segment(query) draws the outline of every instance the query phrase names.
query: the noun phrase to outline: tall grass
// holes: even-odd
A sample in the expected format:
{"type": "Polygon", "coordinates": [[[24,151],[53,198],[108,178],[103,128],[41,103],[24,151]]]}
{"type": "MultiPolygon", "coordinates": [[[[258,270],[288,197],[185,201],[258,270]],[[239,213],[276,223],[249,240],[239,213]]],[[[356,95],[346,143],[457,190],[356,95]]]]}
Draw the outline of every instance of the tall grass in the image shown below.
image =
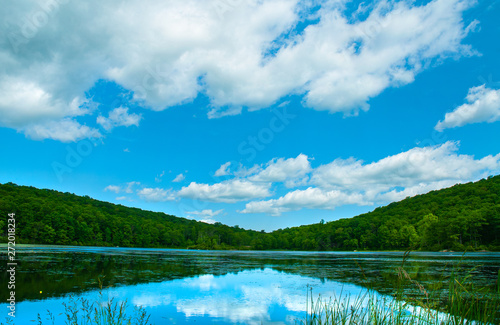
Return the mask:
{"type": "Polygon", "coordinates": [[[363,291],[357,296],[342,295],[331,297],[326,300],[322,296],[313,297],[312,289],[308,288],[307,293],[306,318],[298,323],[307,325],[354,324],[434,325],[500,324],[500,269],[498,275],[496,287],[476,288],[472,280],[472,274],[475,268],[468,271],[464,276],[460,276],[460,264],[454,267],[450,275],[443,278],[438,287],[447,288],[447,290],[428,291],[419,283],[411,278],[403,267],[410,253],[406,252],[401,265],[396,271],[398,282],[393,297],[379,295],[375,290],[367,289],[363,291]],[[404,293],[409,285],[421,293],[418,297],[411,297],[404,293]]]}
{"type": "MultiPolygon", "coordinates": [[[[147,325],[150,317],[142,307],[136,307],[133,315],[129,316],[126,312],[128,305],[127,300],[119,302],[115,301],[114,298],[104,301],[101,299],[92,302],[84,298],[78,298],[70,297],[68,303],[63,303],[65,310],[64,314],[65,320],[65,324],[70,325],[147,325]]],[[[55,319],[48,310],[47,320],[54,324],[55,319]]],[[[43,325],[39,314],[38,319],[38,325],[43,325]]]]}
{"type": "MultiPolygon", "coordinates": [[[[127,315],[126,311],[129,306],[127,300],[119,302],[113,298],[109,299],[105,299],[102,292],[103,286],[101,277],[98,278],[99,290],[99,298],[93,301],[82,297],[76,298],[72,295],[69,296],[67,303],[62,303],[65,309],[64,313],[59,314],[65,321],[65,325],[148,325],[150,317],[142,306],[135,306],[133,315],[127,315]]],[[[37,319],[32,321],[33,324],[41,325],[48,324],[56,324],[56,317],[48,309],[45,318],[46,324],[39,313],[37,319]]],[[[12,319],[8,319],[6,323],[8,325],[13,324],[12,319]]]]}

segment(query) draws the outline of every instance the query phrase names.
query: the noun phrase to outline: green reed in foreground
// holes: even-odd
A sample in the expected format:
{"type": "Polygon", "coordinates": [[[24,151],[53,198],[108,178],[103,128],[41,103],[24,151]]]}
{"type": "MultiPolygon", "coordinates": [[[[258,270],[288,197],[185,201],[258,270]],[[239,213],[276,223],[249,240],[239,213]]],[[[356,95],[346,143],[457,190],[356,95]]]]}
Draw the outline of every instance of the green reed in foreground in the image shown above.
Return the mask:
{"type": "MultiPolygon", "coordinates": [[[[98,279],[99,289],[99,299],[93,301],[83,298],[76,298],[72,295],[70,295],[67,303],[62,303],[65,308],[65,312],[57,315],[65,319],[65,325],[148,325],[150,317],[142,306],[135,307],[133,315],[127,315],[126,310],[128,306],[127,300],[118,302],[113,299],[104,299],[102,291],[102,279],[100,276],[98,279]]],[[[57,318],[48,309],[45,318],[48,323],[44,323],[39,313],[36,320],[32,320],[33,324],[41,325],[46,324],[55,324],[57,318]]],[[[14,324],[12,319],[7,319],[6,325],[14,324]]],[[[0,322],[0,325],[4,324],[0,322]]]]}
{"type": "MultiPolygon", "coordinates": [[[[86,299],[82,298],[77,299],[70,297],[68,304],[64,303],[65,311],[64,315],[66,319],[65,324],[72,325],[92,325],[147,325],[150,317],[142,307],[136,307],[133,315],[129,316],[125,313],[128,306],[127,301],[117,302],[113,298],[102,303],[100,300],[92,302],[86,299]]],[[[48,310],[47,316],[47,320],[51,321],[54,325],[54,318],[48,310]]],[[[37,325],[43,325],[39,314],[37,325]]]]}
{"type": "Polygon", "coordinates": [[[461,265],[455,266],[449,276],[443,278],[437,287],[448,289],[429,292],[421,285],[410,277],[404,268],[404,264],[409,255],[408,251],[404,256],[401,266],[397,268],[398,283],[394,297],[384,297],[379,295],[373,290],[367,289],[355,297],[348,295],[333,296],[326,300],[319,296],[314,300],[312,293],[308,288],[307,299],[307,313],[305,319],[298,323],[308,325],[357,324],[436,325],[500,324],[500,269],[495,287],[481,288],[473,287],[472,274],[475,268],[470,270],[463,276],[458,276],[461,265]],[[410,285],[420,293],[420,297],[415,298],[404,294],[410,285]]]}
{"type": "Polygon", "coordinates": [[[374,324],[421,325],[441,325],[448,324],[452,325],[481,324],[499,324],[499,312],[500,304],[496,301],[482,308],[474,307],[465,301],[455,300],[448,306],[454,311],[460,310],[461,314],[451,314],[438,311],[427,306],[415,306],[405,302],[379,296],[372,291],[368,290],[355,297],[348,296],[344,297],[333,297],[326,301],[319,296],[315,302],[311,295],[309,299],[306,319],[299,323],[308,325],[317,324],[327,325],[332,324],[374,324]]]}
{"type": "MultiPolygon", "coordinates": [[[[118,303],[113,299],[103,302],[98,300],[92,301],[82,298],[75,298],[71,295],[68,303],[63,303],[65,310],[64,314],[58,315],[57,319],[64,318],[66,325],[148,325],[150,315],[141,307],[136,307],[134,314],[130,316],[125,313],[128,306],[127,300],[118,303]]],[[[56,318],[48,309],[44,321],[39,313],[36,320],[32,320],[33,324],[41,325],[46,324],[55,324],[56,318]]],[[[14,324],[12,319],[8,319],[6,325],[14,324]]],[[[0,325],[5,324],[0,322],[0,325]]]]}

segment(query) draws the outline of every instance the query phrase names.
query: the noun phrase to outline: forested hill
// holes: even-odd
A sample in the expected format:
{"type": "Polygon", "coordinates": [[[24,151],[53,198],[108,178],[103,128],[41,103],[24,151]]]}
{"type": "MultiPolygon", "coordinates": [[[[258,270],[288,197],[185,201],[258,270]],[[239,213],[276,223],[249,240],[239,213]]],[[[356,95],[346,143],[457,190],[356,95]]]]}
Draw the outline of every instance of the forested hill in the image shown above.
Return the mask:
{"type": "Polygon", "coordinates": [[[236,227],[230,227],[219,223],[212,225],[158,212],[152,212],[96,200],[86,196],[82,197],[73,194],[7,183],[0,185],[0,226],[3,242],[7,241],[7,218],[9,213],[15,213],[17,243],[104,246],[139,247],[200,248],[212,249],[243,248],[249,249],[253,242],[265,234],[236,227]]]}
{"type": "Polygon", "coordinates": [[[325,250],[399,250],[406,249],[435,251],[446,249],[458,251],[469,250],[500,250],[500,175],[472,183],[459,184],[452,187],[405,199],[352,218],[282,230],[273,232],[274,237],[289,239],[287,248],[294,249],[299,248],[325,250]]]}
{"type": "Polygon", "coordinates": [[[212,225],[161,213],[126,207],[72,194],[17,185],[10,183],[0,185],[0,216],[1,241],[6,242],[8,213],[16,213],[16,243],[142,247],[198,248],[205,249],[282,249],[305,250],[440,250],[444,249],[459,250],[500,250],[500,175],[473,183],[463,184],[406,199],[352,218],[274,231],[267,233],[226,226],[219,223],[212,225]]]}

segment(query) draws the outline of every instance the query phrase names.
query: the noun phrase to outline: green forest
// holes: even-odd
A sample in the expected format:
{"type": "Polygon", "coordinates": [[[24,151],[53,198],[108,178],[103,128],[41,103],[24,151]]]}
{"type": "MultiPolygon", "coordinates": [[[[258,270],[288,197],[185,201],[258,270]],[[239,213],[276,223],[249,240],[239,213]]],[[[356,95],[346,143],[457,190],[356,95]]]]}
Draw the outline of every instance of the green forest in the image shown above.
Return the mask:
{"type": "Polygon", "coordinates": [[[12,183],[0,184],[0,242],[7,242],[7,221],[9,213],[15,213],[16,231],[16,243],[36,244],[138,247],[209,249],[284,250],[422,250],[429,251],[452,250],[457,251],[500,250],[500,175],[489,177],[473,183],[459,184],[452,187],[405,199],[352,218],[277,230],[272,232],[246,230],[237,226],[231,227],[220,223],[208,224],[161,213],[126,207],[68,193],[17,185],[12,183]]]}

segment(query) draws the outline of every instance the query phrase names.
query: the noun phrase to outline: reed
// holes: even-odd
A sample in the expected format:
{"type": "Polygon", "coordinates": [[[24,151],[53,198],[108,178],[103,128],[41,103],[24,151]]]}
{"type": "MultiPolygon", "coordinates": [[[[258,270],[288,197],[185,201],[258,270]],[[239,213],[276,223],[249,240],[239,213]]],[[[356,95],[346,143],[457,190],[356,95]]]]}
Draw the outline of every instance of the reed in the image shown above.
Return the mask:
{"type": "MultiPolygon", "coordinates": [[[[114,298],[106,299],[103,294],[103,281],[104,276],[98,277],[99,293],[99,298],[93,301],[83,298],[76,298],[72,295],[69,295],[68,302],[63,303],[65,312],[57,316],[63,316],[66,325],[148,325],[150,317],[142,306],[135,306],[133,315],[127,315],[126,310],[129,308],[127,300],[118,302],[114,298]]],[[[56,322],[56,317],[48,309],[44,320],[39,313],[36,320],[32,320],[33,323],[39,325],[50,324],[54,325],[56,322]]],[[[14,324],[12,319],[7,319],[6,325],[14,324]]],[[[0,322],[0,325],[4,324],[0,322]]]]}
{"type": "Polygon", "coordinates": [[[384,324],[409,325],[439,325],[500,324],[500,269],[499,271],[496,286],[477,288],[472,280],[473,268],[464,273],[461,264],[454,266],[449,276],[444,276],[436,287],[441,288],[447,288],[447,290],[439,290],[429,291],[416,281],[410,277],[404,268],[405,263],[409,256],[409,251],[403,257],[402,264],[396,270],[398,280],[395,292],[392,297],[379,295],[375,290],[367,289],[354,297],[342,294],[325,299],[319,295],[314,298],[311,288],[307,288],[306,316],[298,324],[311,325],[321,325],[340,324],[344,325],[361,324],[380,325],[384,324]],[[421,293],[418,297],[411,297],[406,294],[409,285],[421,293]]]}

